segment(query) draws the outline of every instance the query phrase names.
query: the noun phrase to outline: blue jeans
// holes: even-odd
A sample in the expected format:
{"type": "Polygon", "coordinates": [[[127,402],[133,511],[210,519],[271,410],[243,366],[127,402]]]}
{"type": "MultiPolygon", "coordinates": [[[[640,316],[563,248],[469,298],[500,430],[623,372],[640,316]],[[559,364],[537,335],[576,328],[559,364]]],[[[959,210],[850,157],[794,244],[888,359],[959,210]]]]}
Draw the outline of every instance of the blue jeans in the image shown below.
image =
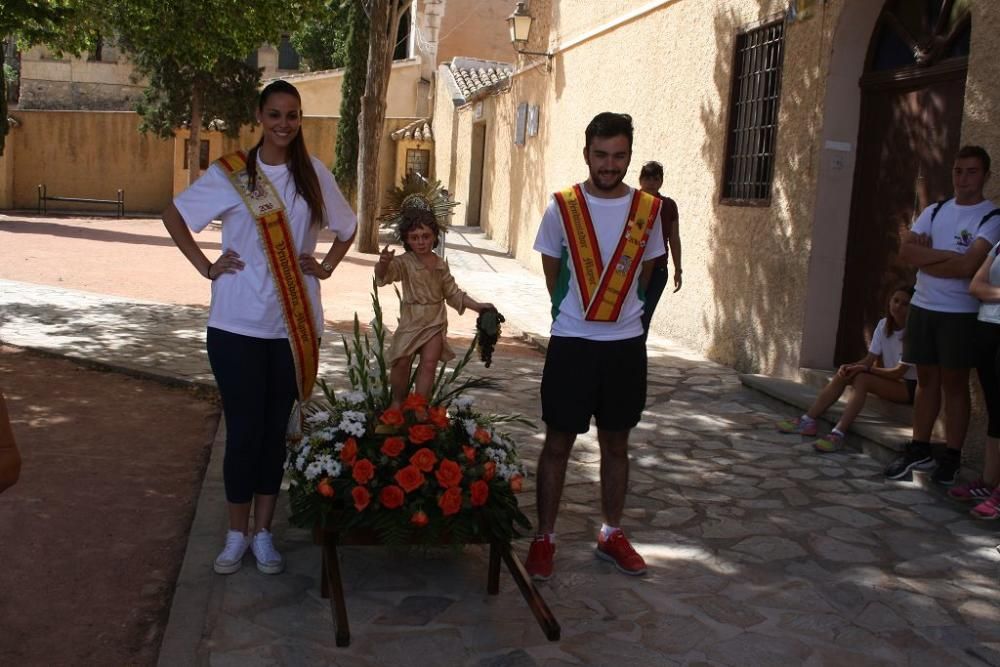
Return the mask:
{"type": "Polygon", "coordinates": [[[668,281],[668,269],[665,267],[656,267],[653,271],[645,293],[645,301],[643,314],[641,319],[644,332],[644,335],[648,336],[649,327],[656,308],[668,281]]]}

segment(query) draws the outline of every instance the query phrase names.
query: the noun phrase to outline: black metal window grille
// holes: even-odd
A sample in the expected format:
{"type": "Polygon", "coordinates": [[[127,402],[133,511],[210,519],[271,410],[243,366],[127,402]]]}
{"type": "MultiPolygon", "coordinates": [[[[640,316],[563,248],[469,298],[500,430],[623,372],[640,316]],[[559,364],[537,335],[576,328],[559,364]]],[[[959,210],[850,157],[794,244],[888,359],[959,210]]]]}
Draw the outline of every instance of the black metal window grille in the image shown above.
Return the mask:
{"type": "Polygon", "coordinates": [[[774,164],[783,58],[784,20],[779,20],[741,34],[737,37],[733,71],[734,75],[730,100],[729,123],[722,199],[734,202],[765,203],[770,201],[774,164]]]}
{"type": "Polygon", "coordinates": [[[415,172],[425,177],[429,176],[430,153],[428,150],[410,149],[406,149],[406,173],[409,174],[415,172]]]}

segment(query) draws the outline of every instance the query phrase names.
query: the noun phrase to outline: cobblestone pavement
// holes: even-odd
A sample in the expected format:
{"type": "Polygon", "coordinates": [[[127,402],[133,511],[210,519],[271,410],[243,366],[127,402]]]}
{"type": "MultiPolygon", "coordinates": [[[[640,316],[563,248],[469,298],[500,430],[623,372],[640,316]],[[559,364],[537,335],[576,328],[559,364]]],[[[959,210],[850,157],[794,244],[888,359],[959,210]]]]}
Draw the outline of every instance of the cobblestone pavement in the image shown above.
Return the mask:
{"type": "MultiPolygon", "coordinates": [[[[306,532],[288,526],[283,502],[275,532],[289,564],[286,575],[265,577],[249,565],[229,578],[212,575],[210,563],[220,545],[224,522],[219,435],[201,496],[160,659],[164,665],[571,665],[575,664],[872,665],[1000,664],[1000,597],[997,593],[998,537],[994,524],[973,521],[964,508],[906,482],[884,482],[878,465],[860,453],[819,456],[801,438],[775,433],[772,422],[795,411],[742,387],[734,372],[660,339],[650,347],[649,401],[643,423],[633,432],[631,485],[624,527],[651,567],[645,578],[625,577],[592,555],[598,525],[599,458],[594,431],[580,438],[573,454],[559,520],[555,578],[539,587],[562,626],[561,642],[546,641],[510,578],[502,575],[500,596],[485,595],[487,555],[482,548],[416,554],[371,547],[343,548],[342,563],[354,640],[349,648],[335,648],[329,604],[319,596],[319,552],[306,532]]],[[[117,366],[200,381],[208,379],[201,344],[204,312],[0,281],[0,339],[10,343],[79,354],[117,366]]],[[[477,297],[495,302],[518,331],[545,336],[544,286],[470,229],[449,235],[449,261],[459,283],[477,297]]],[[[536,417],[542,355],[497,356],[490,371],[504,390],[477,394],[480,406],[536,417]]],[[[537,429],[513,428],[531,470],[542,442],[537,429]]],[[[337,379],[341,351],[330,343],[324,374],[337,379]]],[[[531,478],[521,502],[533,516],[531,478]]]]}

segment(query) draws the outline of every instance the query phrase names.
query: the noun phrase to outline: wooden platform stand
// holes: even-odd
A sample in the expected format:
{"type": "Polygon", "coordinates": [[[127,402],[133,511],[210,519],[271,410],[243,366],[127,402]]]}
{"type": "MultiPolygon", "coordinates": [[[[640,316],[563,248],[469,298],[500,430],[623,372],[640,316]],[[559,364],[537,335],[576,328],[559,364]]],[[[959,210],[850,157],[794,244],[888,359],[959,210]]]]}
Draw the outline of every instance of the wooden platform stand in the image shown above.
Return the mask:
{"type": "MultiPolygon", "coordinates": [[[[490,546],[489,563],[487,578],[487,592],[491,595],[498,595],[501,564],[501,560],[506,566],[548,640],[557,642],[560,637],[560,626],[531,580],[520,561],[513,552],[510,544],[491,542],[490,546]]],[[[316,531],[314,537],[322,546],[321,596],[325,599],[329,598],[336,629],[336,646],[341,647],[350,646],[350,632],[337,548],[341,542],[340,535],[333,531],[316,531]]],[[[344,540],[343,543],[372,545],[377,543],[370,540],[344,540]]]]}

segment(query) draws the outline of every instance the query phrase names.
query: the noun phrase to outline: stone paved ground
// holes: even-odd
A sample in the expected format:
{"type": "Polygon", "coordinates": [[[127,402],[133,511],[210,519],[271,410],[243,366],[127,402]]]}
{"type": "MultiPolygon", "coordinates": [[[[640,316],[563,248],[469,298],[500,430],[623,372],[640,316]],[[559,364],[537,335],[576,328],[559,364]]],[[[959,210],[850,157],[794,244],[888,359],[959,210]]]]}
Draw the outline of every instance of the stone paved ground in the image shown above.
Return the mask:
{"type": "MultiPolygon", "coordinates": [[[[461,553],[412,554],[367,547],[343,548],[342,559],[353,632],[351,648],[335,648],[329,606],[318,596],[319,552],[305,532],[287,526],[283,511],[275,533],[288,558],[288,573],[270,578],[249,567],[230,577],[212,576],[210,567],[224,524],[217,449],[207,475],[161,656],[161,664],[262,665],[287,664],[370,665],[570,665],[575,664],[882,665],[1000,664],[1000,604],[996,526],[971,520],[965,509],[906,482],[885,482],[876,463],[859,453],[820,456],[797,437],[774,433],[772,422],[795,412],[741,386],[735,373],[658,339],[650,348],[650,399],[644,421],[634,433],[632,479],[625,528],[651,567],[646,578],[625,578],[591,555],[597,518],[599,458],[593,432],[581,438],[574,453],[560,517],[556,577],[539,587],[562,626],[562,641],[547,643],[510,579],[503,576],[500,596],[485,595],[486,552],[474,546],[461,553]]],[[[66,343],[113,364],[199,377],[199,313],[0,281],[0,338],[12,343],[66,350],[66,343]],[[132,326],[124,335],[110,335],[108,325],[132,326]]],[[[531,317],[540,286],[471,232],[465,241],[481,249],[461,258],[449,249],[456,279],[476,296],[493,300],[522,332],[544,331],[544,323],[531,317]],[[518,289],[498,289],[498,273],[511,275],[518,289]]],[[[481,406],[536,416],[541,354],[498,355],[490,373],[502,382],[503,392],[479,394],[481,406]]],[[[518,441],[532,471],[542,441],[534,430],[517,428],[518,441]]],[[[325,373],[335,378],[343,360],[331,345],[325,373]]],[[[533,514],[531,478],[521,502],[533,514]]]]}

